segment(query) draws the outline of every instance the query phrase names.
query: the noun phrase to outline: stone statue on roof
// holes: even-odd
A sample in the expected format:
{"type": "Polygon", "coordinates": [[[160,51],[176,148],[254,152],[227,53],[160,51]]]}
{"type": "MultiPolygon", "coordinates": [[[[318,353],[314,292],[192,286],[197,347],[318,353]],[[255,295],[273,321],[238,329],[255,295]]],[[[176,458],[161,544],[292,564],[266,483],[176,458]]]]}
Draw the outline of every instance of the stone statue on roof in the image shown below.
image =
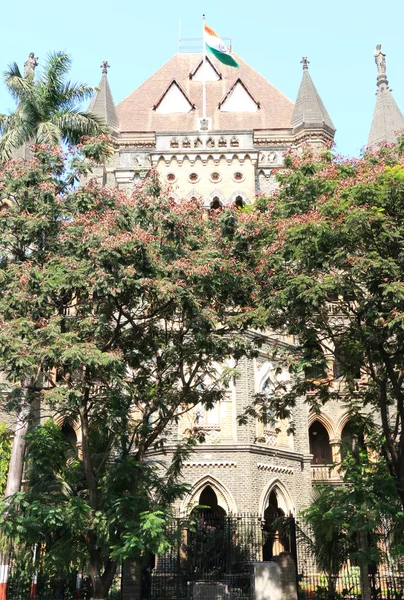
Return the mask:
{"type": "Polygon", "coordinates": [[[378,71],[378,75],[384,75],[386,72],[386,63],[385,58],[386,54],[381,51],[381,44],[378,44],[375,51],[374,52],[375,62],[377,66],[378,71]]]}
{"type": "Polygon", "coordinates": [[[24,66],[24,77],[27,77],[30,73],[34,73],[35,69],[38,64],[38,57],[35,57],[34,53],[32,51],[29,55],[28,59],[25,61],[24,66]]]}

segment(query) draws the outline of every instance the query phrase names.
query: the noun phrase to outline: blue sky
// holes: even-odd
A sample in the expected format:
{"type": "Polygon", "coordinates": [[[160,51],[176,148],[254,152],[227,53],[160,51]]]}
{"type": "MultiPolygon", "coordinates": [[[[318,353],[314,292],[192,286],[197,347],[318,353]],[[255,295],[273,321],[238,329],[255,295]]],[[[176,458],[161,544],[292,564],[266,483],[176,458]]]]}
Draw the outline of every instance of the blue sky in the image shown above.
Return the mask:
{"type": "MultiPolygon", "coordinates": [[[[234,51],[291,99],[295,100],[301,77],[301,56],[306,55],[310,61],[310,73],[337,129],[336,142],[338,151],[346,155],[358,155],[367,140],[375,101],[376,75],[373,52],[377,43],[381,43],[387,58],[387,75],[396,101],[404,113],[404,33],[404,0],[339,0],[332,2],[316,0],[264,0],[260,2],[204,0],[152,0],[97,0],[70,0],[66,3],[44,0],[37,2],[24,0],[9,2],[2,7],[2,24],[0,40],[0,72],[14,60],[22,67],[29,52],[34,51],[42,63],[48,51],[62,49],[68,51],[73,61],[71,76],[73,80],[97,85],[101,72],[99,66],[105,58],[111,64],[109,79],[116,104],[124,98],[162,65],[177,51],[179,26],[181,20],[183,37],[201,37],[201,15],[206,12],[207,22],[221,37],[232,36],[234,51]]],[[[5,112],[14,106],[2,84],[0,90],[0,111],[5,112]]]]}

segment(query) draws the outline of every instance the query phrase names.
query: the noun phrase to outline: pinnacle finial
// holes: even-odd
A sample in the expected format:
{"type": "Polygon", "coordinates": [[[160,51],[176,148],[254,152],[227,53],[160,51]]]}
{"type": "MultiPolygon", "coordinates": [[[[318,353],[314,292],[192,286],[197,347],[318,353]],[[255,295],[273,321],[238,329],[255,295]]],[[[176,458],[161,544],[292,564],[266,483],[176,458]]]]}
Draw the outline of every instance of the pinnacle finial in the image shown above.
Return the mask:
{"type": "Polygon", "coordinates": [[[381,44],[377,44],[376,49],[373,53],[378,72],[377,79],[377,85],[380,90],[388,89],[388,81],[386,75],[386,59],[385,61],[386,54],[382,52],[381,48],[381,44]]]}
{"type": "Polygon", "coordinates": [[[303,70],[308,70],[308,66],[310,62],[307,57],[303,56],[301,61],[300,61],[303,66],[303,70]]]}
{"type": "Polygon", "coordinates": [[[103,61],[100,67],[102,70],[102,74],[107,74],[108,70],[109,67],[110,69],[110,64],[109,66],[108,61],[104,60],[106,61],[103,61]]]}

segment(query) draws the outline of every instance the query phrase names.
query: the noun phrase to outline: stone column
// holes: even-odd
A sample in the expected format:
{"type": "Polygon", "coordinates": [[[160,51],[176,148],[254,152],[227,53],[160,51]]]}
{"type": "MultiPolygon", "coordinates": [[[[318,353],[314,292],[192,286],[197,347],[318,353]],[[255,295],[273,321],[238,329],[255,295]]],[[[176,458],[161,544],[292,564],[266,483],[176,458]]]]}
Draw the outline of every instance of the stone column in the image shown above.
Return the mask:
{"type": "Polygon", "coordinates": [[[271,561],[259,563],[253,563],[252,583],[253,595],[254,600],[285,600],[297,600],[297,592],[296,571],[295,564],[289,552],[283,552],[271,561]]]}

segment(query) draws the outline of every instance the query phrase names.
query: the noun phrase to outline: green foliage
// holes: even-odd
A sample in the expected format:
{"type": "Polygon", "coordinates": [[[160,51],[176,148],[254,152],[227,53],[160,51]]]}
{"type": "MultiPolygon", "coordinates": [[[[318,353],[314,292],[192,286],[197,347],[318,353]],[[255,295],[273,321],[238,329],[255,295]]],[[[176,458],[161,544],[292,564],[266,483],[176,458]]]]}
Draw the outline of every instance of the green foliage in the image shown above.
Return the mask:
{"type": "Polygon", "coordinates": [[[6,483],[10,457],[11,453],[11,436],[10,431],[5,423],[0,423],[0,496],[3,495],[6,483]]]}
{"type": "Polygon", "coordinates": [[[58,51],[49,54],[41,74],[35,79],[33,73],[23,77],[16,63],[10,65],[4,76],[6,86],[17,105],[15,111],[9,115],[0,115],[0,163],[11,157],[13,151],[19,148],[25,143],[34,143],[54,145],[62,143],[78,143],[83,135],[97,135],[108,132],[108,128],[96,116],[80,110],[80,103],[88,99],[93,93],[95,89],[83,84],[73,83],[65,80],[71,65],[70,57],[64,52],[58,51]]]}
{"type": "Polygon", "coordinates": [[[404,354],[404,296],[403,292],[404,196],[403,162],[400,148],[384,148],[379,153],[366,153],[362,159],[346,160],[333,156],[328,150],[322,157],[305,151],[301,156],[288,155],[285,162],[289,170],[279,176],[280,190],[274,197],[257,201],[258,212],[273,228],[267,231],[267,251],[261,265],[261,300],[266,309],[265,315],[267,326],[295,336],[299,343],[294,352],[284,350],[283,358],[294,378],[289,387],[282,386],[273,393],[272,404],[279,416],[287,414],[298,398],[305,395],[313,410],[318,412],[329,399],[343,401],[351,415],[365,415],[382,426],[381,452],[387,470],[393,477],[397,492],[404,506],[404,354]]]}
{"type": "Polygon", "coordinates": [[[75,566],[86,554],[99,597],[105,597],[118,561],[164,550],[170,542],[166,525],[170,518],[170,505],[187,491],[180,479],[182,464],[202,435],[196,423],[181,418],[199,404],[209,410],[223,397],[230,380],[238,373],[234,367],[216,368],[232,357],[237,360],[256,351],[250,339],[242,333],[261,317],[255,302],[259,283],[255,276],[259,257],[252,242],[263,229],[260,217],[233,210],[209,220],[192,201],[178,205],[163,196],[152,173],[144,188],[128,193],[102,187],[92,180],[76,189],[73,183],[109,150],[106,140],[84,140],[78,154],[63,157],[60,151],[36,145],[31,163],[9,162],[0,170],[1,197],[10,200],[3,207],[0,223],[0,315],[0,362],[11,386],[10,407],[18,406],[24,394],[41,401],[59,420],[80,430],[80,453],[67,443],[53,421],[33,429],[29,435],[29,490],[12,498],[2,516],[1,529],[5,538],[28,543],[42,540],[51,569],[65,563],[75,566]]]}

